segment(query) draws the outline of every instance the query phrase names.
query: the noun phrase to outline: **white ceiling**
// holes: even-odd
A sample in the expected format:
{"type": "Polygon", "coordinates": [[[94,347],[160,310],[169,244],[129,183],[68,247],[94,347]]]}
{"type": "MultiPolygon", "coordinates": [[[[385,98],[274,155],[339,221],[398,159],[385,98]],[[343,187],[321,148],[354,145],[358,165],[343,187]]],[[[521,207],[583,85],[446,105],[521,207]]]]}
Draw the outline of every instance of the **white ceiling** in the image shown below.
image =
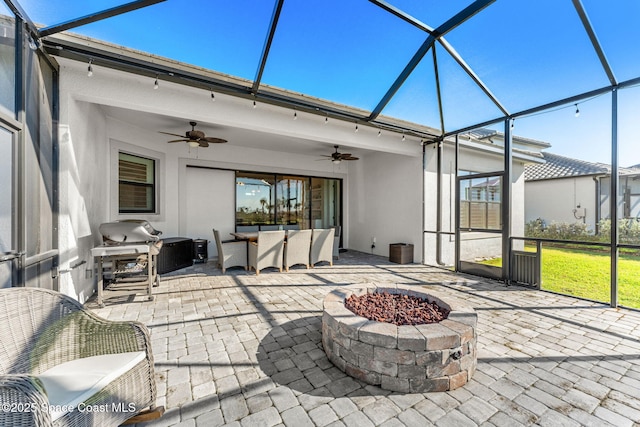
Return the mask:
{"type": "MultiPolygon", "coordinates": [[[[333,145],[318,141],[303,139],[234,127],[225,126],[217,124],[198,121],[196,129],[204,132],[206,136],[222,138],[228,140],[229,144],[251,148],[268,149],[274,151],[318,156],[330,154],[334,151],[333,145]]],[[[119,121],[156,133],[160,131],[182,135],[191,128],[189,121],[181,118],[103,105],[102,107],[106,115],[119,121]]],[[[340,146],[340,152],[348,152],[355,155],[361,155],[368,150],[350,148],[346,146],[340,146]]],[[[168,135],[161,135],[169,140],[175,139],[168,135]]]]}

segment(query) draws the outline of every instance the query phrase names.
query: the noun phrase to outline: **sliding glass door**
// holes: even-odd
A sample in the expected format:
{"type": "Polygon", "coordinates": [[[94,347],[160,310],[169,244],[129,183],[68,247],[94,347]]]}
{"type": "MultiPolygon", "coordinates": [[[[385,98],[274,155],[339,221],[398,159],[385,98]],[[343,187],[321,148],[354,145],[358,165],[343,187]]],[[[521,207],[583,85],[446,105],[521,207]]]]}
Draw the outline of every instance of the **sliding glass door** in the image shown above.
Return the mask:
{"type": "Polygon", "coordinates": [[[340,181],[335,179],[311,178],[311,226],[314,228],[327,228],[340,225],[339,214],[341,211],[341,194],[340,181]]]}
{"type": "Polygon", "coordinates": [[[277,176],[276,194],[276,223],[284,225],[303,225],[307,216],[309,201],[309,179],[295,176],[277,176]]]}
{"type": "Polygon", "coordinates": [[[275,219],[273,215],[275,211],[275,176],[266,174],[238,172],[236,175],[236,225],[275,224],[275,219]]]}
{"type": "Polygon", "coordinates": [[[275,225],[290,228],[308,229],[313,228],[325,228],[341,225],[341,180],[337,179],[236,171],[236,226],[262,226],[275,225]]]}

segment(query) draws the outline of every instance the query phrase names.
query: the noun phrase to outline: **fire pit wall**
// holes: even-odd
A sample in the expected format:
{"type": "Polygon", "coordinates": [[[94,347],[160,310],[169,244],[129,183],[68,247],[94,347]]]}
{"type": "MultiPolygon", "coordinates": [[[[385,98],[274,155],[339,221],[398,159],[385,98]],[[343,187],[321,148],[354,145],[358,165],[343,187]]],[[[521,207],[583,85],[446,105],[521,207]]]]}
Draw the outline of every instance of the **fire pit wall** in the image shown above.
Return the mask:
{"type": "Polygon", "coordinates": [[[324,301],[322,324],[322,336],[325,352],[333,364],[352,377],[388,390],[402,392],[424,392],[453,390],[467,383],[475,371],[477,363],[476,344],[477,315],[472,308],[422,287],[390,284],[359,284],[339,288],[328,294],[324,301]],[[448,318],[438,323],[410,326],[401,326],[368,320],[353,313],[345,307],[344,300],[353,294],[358,295],[375,292],[400,293],[425,299],[451,311],[448,318]]]}

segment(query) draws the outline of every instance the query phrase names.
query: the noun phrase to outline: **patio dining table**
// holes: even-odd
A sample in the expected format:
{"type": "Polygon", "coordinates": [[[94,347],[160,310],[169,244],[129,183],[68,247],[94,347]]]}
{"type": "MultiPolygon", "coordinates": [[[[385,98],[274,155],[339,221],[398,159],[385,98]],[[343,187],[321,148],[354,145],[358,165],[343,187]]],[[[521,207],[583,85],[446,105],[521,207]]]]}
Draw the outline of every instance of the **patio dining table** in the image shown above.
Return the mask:
{"type": "MultiPolygon", "coordinates": [[[[231,235],[237,240],[242,240],[250,242],[256,242],[258,239],[259,232],[255,231],[256,232],[231,232],[230,235],[231,235]]],[[[287,238],[287,234],[285,231],[285,235],[284,237],[286,243],[287,238]]]]}
{"type": "Polygon", "coordinates": [[[258,234],[259,232],[255,231],[257,232],[231,232],[230,235],[232,235],[235,239],[239,240],[243,240],[251,242],[253,241],[254,242],[258,240],[258,234]]]}

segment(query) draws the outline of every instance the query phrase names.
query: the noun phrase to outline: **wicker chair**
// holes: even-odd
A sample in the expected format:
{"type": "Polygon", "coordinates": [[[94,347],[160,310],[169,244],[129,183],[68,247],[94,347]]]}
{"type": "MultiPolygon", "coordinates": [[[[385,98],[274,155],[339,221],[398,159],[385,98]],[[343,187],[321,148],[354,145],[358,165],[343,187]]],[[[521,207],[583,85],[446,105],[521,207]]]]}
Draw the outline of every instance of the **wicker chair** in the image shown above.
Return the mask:
{"type": "Polygon", "coordinates": [[[218,267],[221,268],[223,275],[227,268],[241,266],[247,269],[247,242],[245,241],[234,240],[222,241],[220,238],[219,231],[213,228],[213,233],[215,238],[218,254],[218,267]]]}
{"type": "Polygon", "coordinates": [[[285,231],[282,230],[278,231],[259,231],[257,242],[250,242],[248,251],[249,257],[249,269],[253,268],[258,276],[261,269],[268,267],[277,267],[282,273],[284,246],[285,231]]]}
{"type": "Polygon", "coordinates": [[[335,232],[333,228],[327,229],[313,229],[310,256],[310,263],[312,267],[317,263],[323,261],[327,261],[331,265],[333,265],[333,249],[335,232]]]}
{"type": "Polygon", "coordinates": [[[118,426],[147,407],[155,410],[156,390],[150,340],[145,326],[136,322],[116,322],[100,318],[71,298],[56,292],[38,288],[9,288],[0,290],[0,321],[4,326],[0,344],[0,403],[10,411],[0,411],[0,426],[118,426]]]}
{"type": "Polygon", "coordinates": [[[312,230],[289,230],[287,233],[287,241],[285,245],[284,256],[284,265],[287,272],[288,272],[290,267],[297,264],[304,264],[308,270],[309,266],[309,258],[312,230]]]}

